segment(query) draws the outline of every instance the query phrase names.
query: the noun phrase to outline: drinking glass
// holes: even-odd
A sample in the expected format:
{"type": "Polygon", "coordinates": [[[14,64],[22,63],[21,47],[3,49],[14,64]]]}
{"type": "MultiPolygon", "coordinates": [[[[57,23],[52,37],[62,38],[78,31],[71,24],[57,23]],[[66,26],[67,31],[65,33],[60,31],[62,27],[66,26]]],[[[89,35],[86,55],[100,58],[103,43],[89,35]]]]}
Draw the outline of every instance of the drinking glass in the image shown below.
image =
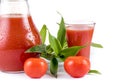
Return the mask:
{"type": "Polygon", "coordinates": [[[90,47],[93,34],[95,25],[95,22],[89,21],[85,22],[87,21],[81,22],[82,21],[75,23],[71,23],[67,24],[66,29],[66,34],[68,45],[69,47],[76,46],[85,46],[86,44],[86,47],[82,49],[78,52],[76,56],[84,56],[88,58],[90,58],[90,47]]]}

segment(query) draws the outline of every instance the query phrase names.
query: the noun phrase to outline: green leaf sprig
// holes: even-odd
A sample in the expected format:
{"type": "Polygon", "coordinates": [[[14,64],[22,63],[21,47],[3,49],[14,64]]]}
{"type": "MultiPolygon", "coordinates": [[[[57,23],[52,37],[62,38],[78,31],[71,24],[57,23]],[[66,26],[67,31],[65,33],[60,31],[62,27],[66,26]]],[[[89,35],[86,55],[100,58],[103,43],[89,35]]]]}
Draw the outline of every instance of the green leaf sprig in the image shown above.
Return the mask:
{"type": "Polygon", "coordinates": [[[51,59],[50,64],[50,70],[51,74],[55,77],[57,77],[58,64],[58,62],[56,58],[55,57],[51,59]]]}
{"type": "Polygon", "coordinates": [[[44,44],[46,39],[47,28],[46,25],[43,25],[43,26],[40,32],[41,37],[42,41],[42,44],[44,44]]]}
{"type": "Polygon", "coordinates": [[[59,55],[59,54],[62,49],[62,47],[59,40],[53,36],[49,33],[49,41],[50,45],[54,52],[56,56],[59,55]]]}
{"type": "Polygon", "coordinates": [[[93,47],[102,48],[104,47],[100,44],[92,42],[91,45],[93,47]]]}
{"type": "Polygon", "coordinates": [[[97,70],[91,70],[87,73],[90,74],[102,74],[97,70]]]}
{"type": "MultiPolygon", "coordinates": [[[[41,45],[37,45],[30,48],[31,49],[26,50],[26,53],[40,53],[40,56],[50,61],[50,73],[55,77],[57,77],[58,67],[58,63],[65,60],[68,56],[75,56],[78,52],[81,49],[85,47],[86,47],[86,45],[82,46],[78,46],[68,47],[66,39],[66,31],[64,19],[61,15],[61,20],[59,24],[59,29],[57,35],[57,37],[53,36],[49,31],[46,25],[44,24],[41,30],[40,31],[40,35],[42,40],[42,44],[41,45]],[[47,33],[49,36],[49,44],[47,45],[45,44],[47,33]]],[[[91,46],[95,47],[102,48],[102,45],[96,43],[92,43],[91,46]]],[[[92,74],[92,72],[97,73],[96,71],[90,71],[92,74]]]]}

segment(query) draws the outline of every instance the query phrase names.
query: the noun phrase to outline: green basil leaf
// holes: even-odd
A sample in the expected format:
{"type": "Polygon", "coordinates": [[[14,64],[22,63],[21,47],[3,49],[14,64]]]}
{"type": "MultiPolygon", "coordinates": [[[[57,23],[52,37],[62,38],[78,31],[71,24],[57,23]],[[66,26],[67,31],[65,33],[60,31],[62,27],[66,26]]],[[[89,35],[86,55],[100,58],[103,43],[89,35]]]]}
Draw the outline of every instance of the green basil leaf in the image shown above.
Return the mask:
{"type": "Polygon", "coordinates": [[[59,53],[61,54],[60,57],[63,61],[64,60],[69,56],[75,56],[79,51],[80,50],[86,46],[72,46],[74,47],[69,47],[65,49],[64,49],[59,53]]]}
{"type": "Polygon", "coordinates": [[[103,48],[103,46],[101,44],[95,43],[92,42],[91,45],[92,47],[103,48]]]}
{"type": "Polygon", "coordinates": [[[43,25],[43,26],[40,32],[41,37],[42,41],[42,44],[44,44],[46,39],[46,35],[47,29],[46,25],[43,25]]]}
{"type": "Polygon", "coordinates": [[[94,73],[95,74],[102,74],[97,70],[91,70],[87,73],[92,74],[94,73]]]}
{"type": "Polygon", "coordinates": [[[42,53],[41,52],[40,57],[42,57],[48,60],[50,60],[55,56],[52,54],[46,53],[42,53]]]}
{"type": "Polygon", "coordinates": [[[63,47],[63,49],[68,48],[68,44],[67,41],[65,41],[63,47]]]}
{"type": "Polygon", "coordinates": [[[58,39],[53,36],[49,33],[49,42],[51,47],[54,51],[56,55],[58,55],[62,49],[61,45],[58,39]]]}
{"type": "Polygon", "coordinates": [[[44,44],[40,45],[37,45],[32,47],[25,51],[25,53],[46,53],[46,45],[44,44]]]}
{"type": "Polygon", "coordinates": [[[47,52],[48,53],[52,53],[53,51],[53,50],[49,44],[46,48],[47,52]]]}
{"type": "Polygon", "coordinates": [[[57,34],[57,38],[60,42],[61,46],[63,47],[66,37],[65,38],[66,31],[65,27],[64,18],[62,16],[61,21],[59,25],[59,29],[57,34]]]}
{"type": "Polygon", "coordinates": [[[53,60],[50,61],[50,70],[51,74],[55,77],[57,77],[58,66],[58,62],[56,58],[55,57],[51,59],[53,60]]]}

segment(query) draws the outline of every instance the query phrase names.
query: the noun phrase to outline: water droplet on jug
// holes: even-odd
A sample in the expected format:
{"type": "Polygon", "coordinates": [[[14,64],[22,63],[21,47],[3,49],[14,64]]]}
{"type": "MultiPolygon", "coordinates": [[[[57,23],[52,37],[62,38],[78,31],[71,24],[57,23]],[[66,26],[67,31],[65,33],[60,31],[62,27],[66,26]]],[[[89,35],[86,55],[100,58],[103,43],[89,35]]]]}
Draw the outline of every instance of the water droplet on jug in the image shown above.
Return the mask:
{"type": "Polygon", "coordinates": [[[0,41],[3,40],[3,34],[0,34],[0,41]]]}

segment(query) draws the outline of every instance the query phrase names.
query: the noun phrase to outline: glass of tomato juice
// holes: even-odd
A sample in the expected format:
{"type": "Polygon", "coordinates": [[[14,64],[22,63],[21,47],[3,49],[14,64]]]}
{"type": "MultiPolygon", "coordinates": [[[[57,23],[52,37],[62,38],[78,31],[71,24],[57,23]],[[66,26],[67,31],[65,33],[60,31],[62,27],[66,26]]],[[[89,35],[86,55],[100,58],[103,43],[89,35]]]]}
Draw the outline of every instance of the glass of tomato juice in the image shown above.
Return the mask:
{"type": "Polygon", "coordinates": [[[86,44],[86,47],[81,49],[77,54],[76,56],[84,56],[88,58],[90,58],[90,46],[92,38],[95,25],[95,23],[93,22],[76,22],[78,23],[67,24],[66,29],[66,34],[68,45],[69,47],[76,46],[85,46],[86,44]]]}

